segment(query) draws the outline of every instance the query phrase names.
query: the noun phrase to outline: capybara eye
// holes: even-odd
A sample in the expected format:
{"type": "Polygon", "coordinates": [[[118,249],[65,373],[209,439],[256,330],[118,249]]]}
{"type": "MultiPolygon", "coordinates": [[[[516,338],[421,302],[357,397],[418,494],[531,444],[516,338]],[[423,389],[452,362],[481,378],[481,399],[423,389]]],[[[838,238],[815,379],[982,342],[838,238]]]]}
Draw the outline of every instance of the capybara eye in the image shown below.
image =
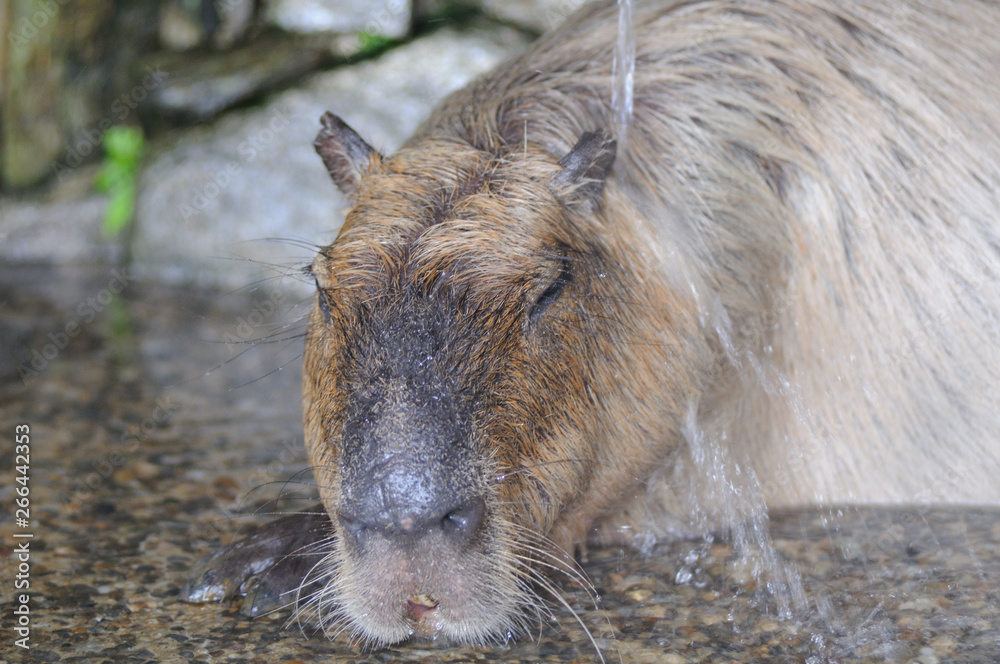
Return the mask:
{"type": "Polygon", "coordinates": [[[331,314],[327,298],[326,293],[321,287],[317,278],[316,283],[318,303],[321,312],[325,323],[330,325],[331,319],[331,314]]]}
{"type": "Polygon", "coordinates": [[[529,313],[529,323],[533,323],[536,319],[558,299],[572,279],[572,265],[569,259],[563,258],[560,265],[560,270],[557,276],[545,290],[538,296],[529,313]]]}

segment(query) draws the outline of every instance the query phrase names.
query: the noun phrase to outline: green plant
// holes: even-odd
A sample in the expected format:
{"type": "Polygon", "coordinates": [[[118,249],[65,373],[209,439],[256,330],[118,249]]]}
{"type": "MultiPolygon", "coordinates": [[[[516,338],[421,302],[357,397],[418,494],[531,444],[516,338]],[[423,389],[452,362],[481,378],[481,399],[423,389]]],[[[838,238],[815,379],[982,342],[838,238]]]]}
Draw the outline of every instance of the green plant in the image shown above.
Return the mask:
{"type": "Polygon", "coordinates": [[[114,126],[107,130],[103,138],[105,158],[95,183],[97,189],[110,195],[102,230],[107,237],[115,237],[130,225],[134,214],[138,168],[146,148],[144,135],[139,127],[114,126]]]}
{"type": "Polygon", "coordinates": [[[358,37],[359,49],[357,55],[361,57],[371,57],[378,55],[387,50],[397,43],[395,40],[380,35],[363,32],[359,32],[358,37]]]}

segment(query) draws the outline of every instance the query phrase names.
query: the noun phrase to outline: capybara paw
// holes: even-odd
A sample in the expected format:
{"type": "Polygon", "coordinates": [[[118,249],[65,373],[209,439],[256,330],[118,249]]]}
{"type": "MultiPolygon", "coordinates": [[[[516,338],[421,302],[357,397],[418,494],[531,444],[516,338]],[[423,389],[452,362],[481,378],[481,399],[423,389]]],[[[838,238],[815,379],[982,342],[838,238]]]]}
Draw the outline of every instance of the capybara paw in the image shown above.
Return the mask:
{"type": "Polygon", "coordinates": [[[322,547],[316,546],[333,535],[331,521],[321,505],[305,512],[280,518],[266,525],[201,559],[192,567],[179,596],[180,601],[195,603],[229,600],[239,595],[243,598],[240,613],[249,616],[257,616],[295,604],[317,589],[317,582],[310,572],[323,558],[322,547]]]}

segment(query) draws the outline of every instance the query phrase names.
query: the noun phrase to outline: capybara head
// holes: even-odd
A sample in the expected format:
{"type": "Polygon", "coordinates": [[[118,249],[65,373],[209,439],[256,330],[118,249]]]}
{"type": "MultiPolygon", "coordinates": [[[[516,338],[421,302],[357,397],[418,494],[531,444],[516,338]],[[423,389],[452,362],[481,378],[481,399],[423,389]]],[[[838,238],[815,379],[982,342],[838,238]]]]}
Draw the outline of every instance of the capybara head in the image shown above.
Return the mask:
{"type": "MultiPolygon", "coordinates": [[[[318,290],[305,344],[305,437],[323,501],[336,528],[319,607],[322,620],[341,622],[374,646],[396,642],[417,634],[465,643],[507,638],[542,608],[534,588],[547,582],[538,570],[564,566],[559,551],[579,540],[596,517],[632,486],[620,478],[650,460],[628,444],[633,435],[607,423],[644,427],[643,408],[662,413],[662,405],[632,394],[623,405],[619,382],[639,361],[620,340],[641,337],[642,265],[627,262],[601,225],[602,190],[614,160],[616,145],[599,130],[586,133],[557,157],[529,144],[497,141],[479,147],[453,140],[426,138],[384,159],[338,118],[327,113],[315,145],[333,179],[353,204],[336,241],[320,251],[312,266],[318,290]]],[[[632,381],[631,391],[659,391],[632,381]]],[[[662,349],[649,353],[652,363],[662,359],[662,349]]]]}

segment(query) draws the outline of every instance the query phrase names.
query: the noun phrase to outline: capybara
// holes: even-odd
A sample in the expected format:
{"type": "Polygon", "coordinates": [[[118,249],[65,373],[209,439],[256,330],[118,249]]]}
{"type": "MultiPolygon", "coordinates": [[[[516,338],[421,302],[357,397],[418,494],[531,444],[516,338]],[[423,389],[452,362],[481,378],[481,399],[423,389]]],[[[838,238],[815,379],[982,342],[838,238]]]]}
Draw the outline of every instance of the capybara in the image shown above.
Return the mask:
{"type": "Polygon", "coordinates": [[[970,0],[947,3],[711,0],[641,3],[635,9],[634,103],[629,124],[616,123],[612,100],[617,8],[610,0],[585,7],[519,57],[447,98],[398,153],[384,158],[333,114],[324,115],[315,148],[352,206],[339,236],[312,261],[317,293],[305,341],[304,434],[330,528],[315,537],[324,561],[310,572],[320,588],[307,599],[325,623],[337,623],[375,647],[421,635],[477,644],[523,630],[541,602],[542,572],[583,541],[677,536],[742,518],[739,506],[719,504],[747,497],[719,490],[710,471],[721,454],[769,507],[840,503],[996,503],[1000,498],[1000,7],[970,0]]]}

